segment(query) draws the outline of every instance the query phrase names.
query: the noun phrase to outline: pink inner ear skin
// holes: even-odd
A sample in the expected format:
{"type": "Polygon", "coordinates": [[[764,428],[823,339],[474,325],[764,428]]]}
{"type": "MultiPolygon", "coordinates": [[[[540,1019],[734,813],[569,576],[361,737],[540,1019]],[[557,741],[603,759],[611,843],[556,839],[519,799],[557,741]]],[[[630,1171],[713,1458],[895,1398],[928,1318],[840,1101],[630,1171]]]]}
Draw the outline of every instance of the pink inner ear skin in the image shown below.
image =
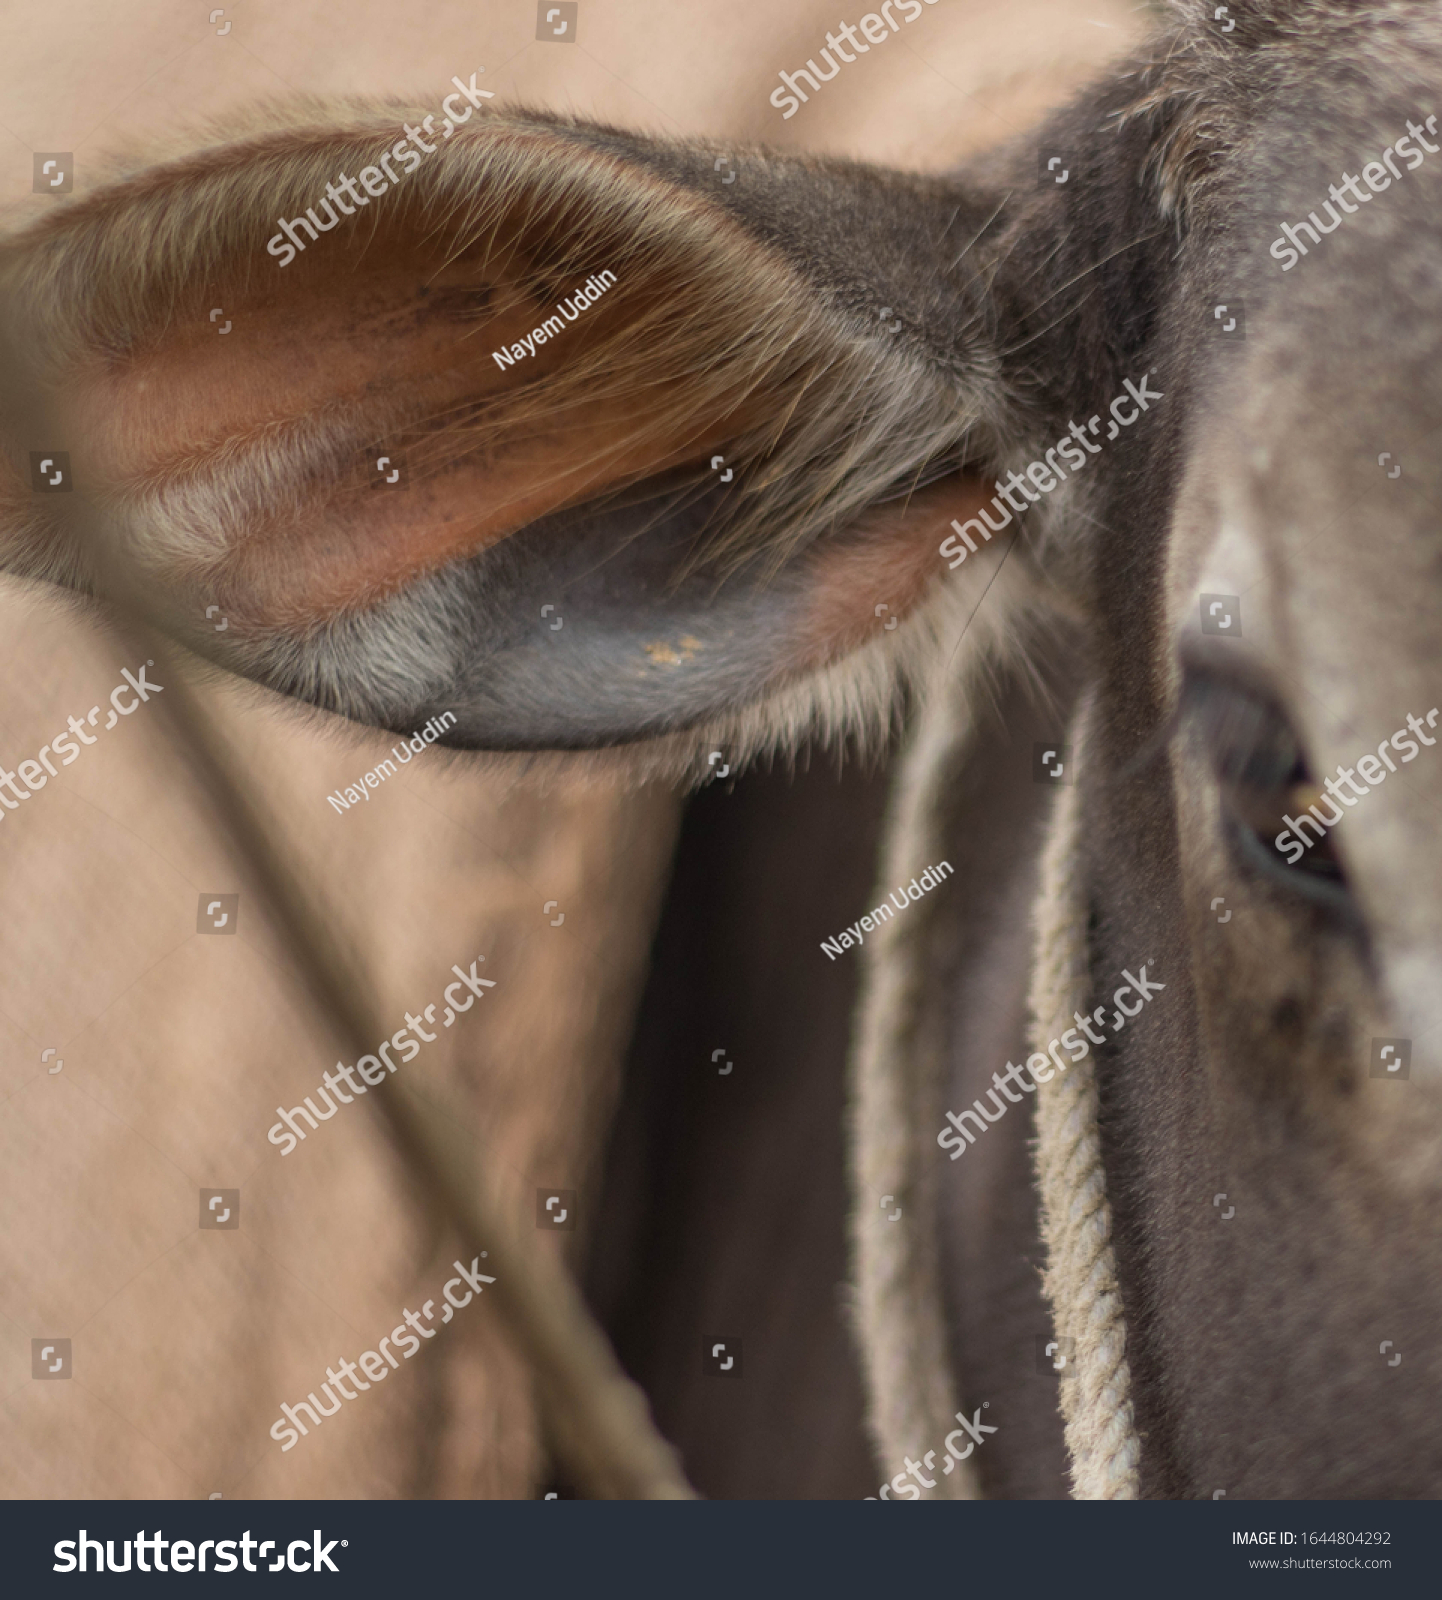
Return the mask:
{"type": "Polygon", "coordinates": [[[284,525],[265,530],[235,546],[215,569],[212,587],[244,619],[275,627],[300,629],[376,604],[433,571],[502,542],[544,516],[599,493],[680,464],[691,455],[689,448],[657,460],[653,448],[618,450],[611,432],[578,431],[571,441],[583,458],[576,466],[561,466],[562,454],[539,461],[452,467],[436,475],[419,477],[404,495],[350,491],[308,516],[302,541],[284,525]]]}
{"type": "Polygon", "coordinates": [[[539,345],[516,371],[500,371],[490,352],[522,338],[548,311],[509,280],[510,256],[498,248],[483,273],[465,259],[421,275],[408,250],[392,243],[349,267],[336,255],[298,261],[281,294],[269,281],[210,294],[233,318],[231,335],[219,340],[201,306],[118,358],[95,359],[75,372],[66,395],[69,428],[85,445],[90,482],[119,497],[155,495],[177,515],[151,557],[159,577],[224,603],[235,625],[298,629],[373,605],[428,573],[506,539],[542,516],[710,454],[755,425],[757,403],[737,393],[698,402],[681,378],[612,384],[602,403],[572,394],[551,411],[475,443],[471,420],[513,397],[521,407],[536,382],[569,365],[584,368],[590,349],[635,315],[634,299],[651,295],[648,284],[620,284],[554,343],[539,345]],[[372,493],[363,458],[370,443],[408,461],[403,493],[372,493]],[[353,472],[327,441],[336,434],[357,440],[353,472]]]}
{"type": "MultiPolygon", "coordinates": [[[[91,462],[100,475],[152,491],[183,493],[197,523],[193,547],[172,574],[178,582],[201,582],[208,598],[223,601],[236,623],[297,629],[369,606],[450,562],[498,543],[549,513],[704,456],[753,423],[747,410],[702,417],[679,396],[640,394],[581,411],[573,406],[541,429],[468,457],[462,428],[374,428],[374,436],[407,460],[410,476],[404,493],[372,493],[359,448],[352,473],[288,479],[266,472],[263,450],[268,435],[295,422],[307,397],[297,395],[289,368],[299,359],[260,361],[242,346],[232,357],[224,401],[231,412],[218,421],[204,401],[210,361],[183,348],[78,386],[70,395],[76,432],[89,441],[91,462]],[[227,517],[206,516],[206,495],[221,493],[227,517]],[[654,411],[669,397],[673,402],[669,424],[658,429],[654,411]]],[[[415,349],[399,352],[390,372],[392,394],[404,387],[409,406],[445,420],[500,381],[455,360],[453,333],[444,366],[435,350],[421,376],[415,349]]],[[[331,401],[355,402],[364,395],[366,372],[331,375],[331,401]]],[[[379,340],[366,342],[372,367],[379,340]]]]}
{"type": "Polygon", "coordinates": [[[808,601],[798,620],[795,668],[807,672],[843,656],[884,630],[894,617],[904,619],[923,597],[931,580],[947,573],[937,548],[950,530],[951,519],[966,521],[990,498],[982,481],[958,475],[918,494],[903,506],[875,512],[847,536],[844,546],[823,545],[810,557],[808,601]]]}

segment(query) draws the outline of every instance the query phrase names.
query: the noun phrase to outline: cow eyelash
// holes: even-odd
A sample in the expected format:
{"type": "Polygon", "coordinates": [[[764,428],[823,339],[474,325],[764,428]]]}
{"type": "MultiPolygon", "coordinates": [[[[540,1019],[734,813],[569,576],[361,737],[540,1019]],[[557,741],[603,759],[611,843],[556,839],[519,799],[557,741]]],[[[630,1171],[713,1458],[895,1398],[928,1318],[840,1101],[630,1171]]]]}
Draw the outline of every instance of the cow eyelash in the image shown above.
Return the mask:
{"type": "Polygon", "coordinates": [[[1274,841],[1287,829],[1287,818],[1305,814],[1321,790],[1295,729],[1277,702],[1265,692],[1192,668],[1185,675],[1181,714],[1199,736],[1217,780],[1228,843],[1243,868],[1331,910],[1350,910],[1351,902],[1345,872],[1328,830],[1292,864],[1274,841]]]}

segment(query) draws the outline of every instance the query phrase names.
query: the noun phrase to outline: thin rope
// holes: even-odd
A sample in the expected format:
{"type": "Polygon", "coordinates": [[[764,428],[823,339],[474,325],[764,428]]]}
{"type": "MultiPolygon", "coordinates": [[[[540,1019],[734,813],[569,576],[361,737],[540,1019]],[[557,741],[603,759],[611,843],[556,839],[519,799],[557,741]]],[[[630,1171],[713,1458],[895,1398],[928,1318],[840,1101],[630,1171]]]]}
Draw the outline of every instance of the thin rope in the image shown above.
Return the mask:
{"type": "MultiPolygon", "coordinates": [[[[1061,1380],[1061,1403],[1075,1499],[1137,1499],[1139,1448],[1131,1400],[1125,1324],[1112,1244],[1112,1218],[1106,1191],[1098,1122],[1098,1098],[1091,1053],[1038,1089],[1036,1170],[1041,1202],[1041,1232],[1049,1255],[1043,1281],[1058,1340],[1071,1341],[1072,1350],[1061,1380]]],[[[1043,1051],[1089,1009],[1086,921],[1078,792],[1071,787],[1060,789],[1042,859],[1040,888],[1033,910],[1034,948],[1029,1008],[1032,1020],[1030,1050],[1043,1051]]],[[[1090,698],[1077,711],[1070,740],[1076,760],[1086,744],[1091,718],[1090,698]]]]}
{"type": "MultiPolygon", "coordinates": [[[[868,937],[852,1067],[850,1138],[852,1185],[851,1243],[856,1285],[854,1320],[868,1400],[868,1422],[879,1464],[888,1475],[942,1442],[962,1404],[952,1377],[936,1232],[939,1167],[934,1139],[945,1066],[945,1008],[937,1006],[934,949],[936,908],[950,905],[942,896],[930,896],[868,937]],[[882,1215],[877,1201],[881,1194],[892,1195],[904,1214],[894,1225],[882,1215]]],[[[927,698],[890,807],[882,860],[882,883],[904,881],[922,864],[942,859],[948,806],[972,743],[968,672],[951,681],[942,679],[927,698]]],[[[974,1463],[966,1459],[947,1475],[939,1471],[927,1498],[968,1500],[984,1498],[974,1463]]]]}

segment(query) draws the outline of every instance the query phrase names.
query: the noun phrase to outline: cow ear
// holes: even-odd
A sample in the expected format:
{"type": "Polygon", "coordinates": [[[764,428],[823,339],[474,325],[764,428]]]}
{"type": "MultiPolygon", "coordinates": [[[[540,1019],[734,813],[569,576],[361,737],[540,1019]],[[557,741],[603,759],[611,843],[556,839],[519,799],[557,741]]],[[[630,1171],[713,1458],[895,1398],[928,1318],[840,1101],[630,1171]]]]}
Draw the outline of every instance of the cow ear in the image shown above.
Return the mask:
{"type": "Polygon", "coordinates": [[[983,341],[978,250],[996,197],[953,185],[845,166],[658,143],[554,119],[481,113],[442,135],[402,106],[294,120],[136,174],[11,241],[0,260],[8,334],[54,402],[42,436],[12,440],[0,558],[9,569],[85,587],[92,576],[50,481],[57,471],[106,513],[105,529],[190,644],[265,685],[355,718],[403,732],[447,711],[450,742],[473,748],[576,748],[676,735],[757,740],[819,719],[841,725],[888,701],[897,661],[938,627],[936,605],[970,606],[990,549],[950,579],[937,547],[983,498],[959,467],[985,457],[989,423],[1004,407],[983,341]]]}

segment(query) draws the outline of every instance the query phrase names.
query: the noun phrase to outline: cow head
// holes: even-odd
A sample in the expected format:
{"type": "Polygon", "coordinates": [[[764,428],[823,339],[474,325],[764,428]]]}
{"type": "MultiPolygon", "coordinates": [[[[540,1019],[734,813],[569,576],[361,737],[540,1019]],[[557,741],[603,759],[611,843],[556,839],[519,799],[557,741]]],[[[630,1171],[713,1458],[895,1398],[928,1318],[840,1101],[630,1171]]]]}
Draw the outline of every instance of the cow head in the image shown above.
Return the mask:
{"type": "Polygon", "coordinates": [[[10,243],[0,264],[9,343],[48,403],[11,417],[2,559],[11,571],[93,587],[96,556],[32,467],[64,450],[110,541],[190,644],[284,695],[399,731],[450,711],[450,742],[472,750],[619,749],[653,772],[886,727],[908,682],[958,648],[972,670],[1071,617],[1091,640],[1089,731],[1078,782],[1076,849],[1096,981],[1148,961],[1168,979],[1167,997],[1101,1050],[1096,1077],[1145,1493],[1420,1496],[1442,1492],[1432,1414],[1442,1389],[1442,1177],[1442,914],[1429,887],[1442,861],[1437,611],[1442,282],[1437,273],[1442,26],[1430,5],[1239,4],[1178,7],[1152,50],[1021,144],[947,179],[726,150],[735,182],[717,182],[718,153],[540,115],[481,109],[432,153],[402,134],[425,110],[338,106],[277,114],[182,160],[144,168],[10,243]],[[1371,1039],[1410,1039],[1407,1075],[1369,1068],[1371,1039]],[[1299,851],[1277,843],[1287,817],[1338,815],[1299,851]]]}

